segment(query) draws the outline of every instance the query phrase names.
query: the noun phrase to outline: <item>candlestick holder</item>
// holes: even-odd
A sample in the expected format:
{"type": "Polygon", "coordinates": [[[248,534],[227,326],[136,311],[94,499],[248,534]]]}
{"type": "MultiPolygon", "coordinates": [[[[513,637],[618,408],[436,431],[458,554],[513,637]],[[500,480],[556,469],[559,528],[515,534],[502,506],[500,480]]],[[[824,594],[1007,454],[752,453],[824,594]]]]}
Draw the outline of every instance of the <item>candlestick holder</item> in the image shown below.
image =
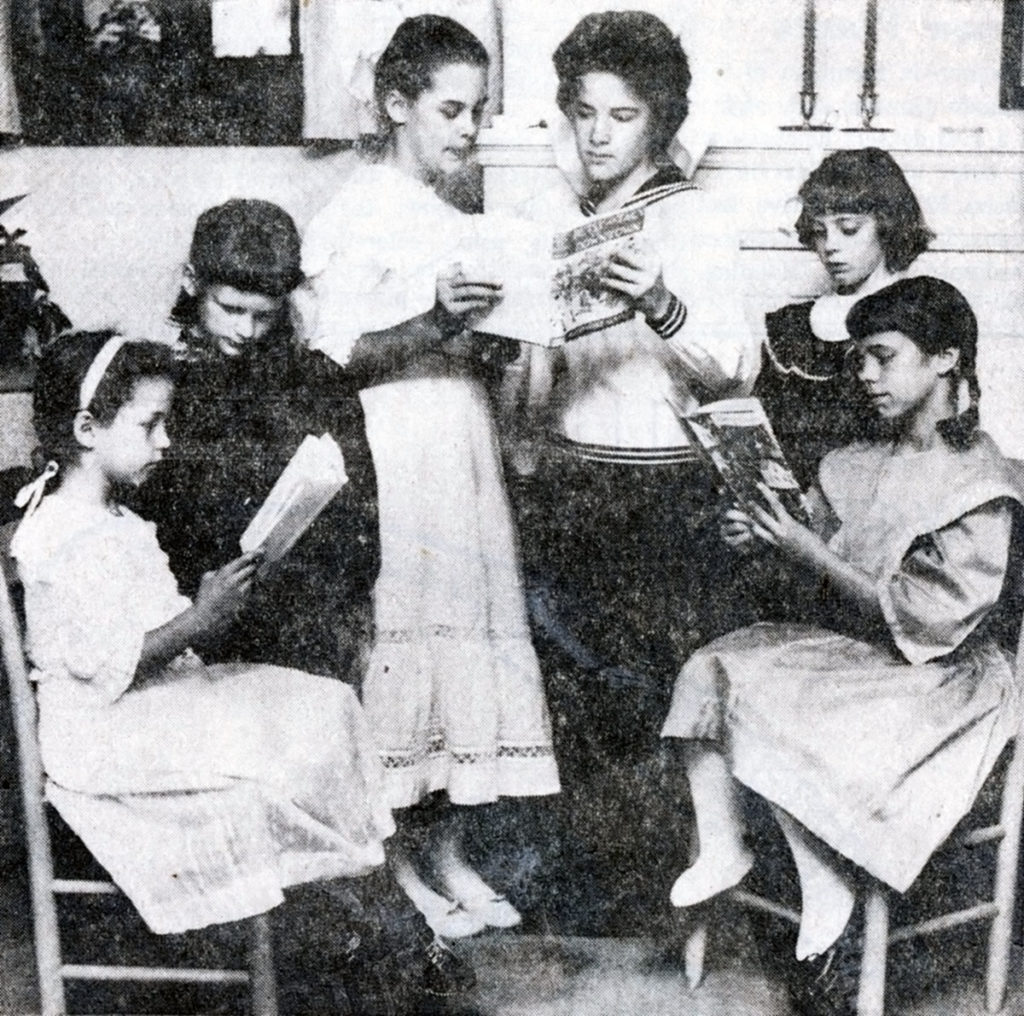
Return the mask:
{"type": "Polygon", "coordinates": [[[800,108],[803,122],[799,124],[780,126],[781,131],[806,131],[827,132],[833,129],[830,125],[822,124],[814,124],[810,122],[814,113],[817,93],[810,91],[801,91],[800,96],[800,108]]]}
{"type": "Polygon", "coordinates": [[[892,132],[892,128],[874,126],[873,122],[877,111],[877,94],[872,91],[865,91],[860,96],[860,107],[862,122],[861,126],[841,128],[843,132],[852,133],[887,133],[892,132]]]}

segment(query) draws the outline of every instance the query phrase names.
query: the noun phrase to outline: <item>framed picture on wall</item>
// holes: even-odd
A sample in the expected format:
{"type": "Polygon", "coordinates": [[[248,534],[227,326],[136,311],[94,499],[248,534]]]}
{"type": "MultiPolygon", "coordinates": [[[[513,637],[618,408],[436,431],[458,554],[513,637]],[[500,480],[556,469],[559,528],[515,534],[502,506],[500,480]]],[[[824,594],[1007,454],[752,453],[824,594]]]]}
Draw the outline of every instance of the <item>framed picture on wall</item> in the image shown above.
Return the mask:
{"type": "Polygon", "coordinates": [[[1002,56],[1000,84],[1000,107],[1006,109],[1024,109],[1024,0],[1004,0],[1004,13],[1002,39],[1002,56]]]}
{"type": "Polygon", "coordinates": [[[298,42],[298,0],[27,0],[12,6],[13,67],[20,107],[23,136],[34,145],[201,145],[214,144],[271,145],[296,144],[302,135],[302,65],[298,42]]]}

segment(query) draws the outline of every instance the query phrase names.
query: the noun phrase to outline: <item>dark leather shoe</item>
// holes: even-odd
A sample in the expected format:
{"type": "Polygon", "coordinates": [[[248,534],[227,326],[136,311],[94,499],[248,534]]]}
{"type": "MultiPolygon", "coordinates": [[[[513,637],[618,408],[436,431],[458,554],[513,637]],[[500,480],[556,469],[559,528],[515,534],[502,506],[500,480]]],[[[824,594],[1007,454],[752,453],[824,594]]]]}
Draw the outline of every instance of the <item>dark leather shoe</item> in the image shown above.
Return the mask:
{"type": "Polygon", "coordinates": [[[423,990],[429,995],[442,998],[454,996],[471,990],[477,983],[475,972],[470,964],[459,957],[438,938],[434,938],[426,947],[424,954],[425,963],[422,982],[423,990]]]}

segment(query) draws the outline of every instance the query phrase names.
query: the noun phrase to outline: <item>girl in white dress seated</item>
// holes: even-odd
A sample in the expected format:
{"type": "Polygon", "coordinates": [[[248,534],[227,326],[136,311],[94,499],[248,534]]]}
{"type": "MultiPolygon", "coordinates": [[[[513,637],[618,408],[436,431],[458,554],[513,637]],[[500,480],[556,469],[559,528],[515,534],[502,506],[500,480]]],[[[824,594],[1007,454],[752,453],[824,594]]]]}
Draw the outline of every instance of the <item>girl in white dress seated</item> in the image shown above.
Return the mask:
{"type": "MultiPolygon", "coordinates": [[[[1020,720],[1020,693],[997,637],[1015,511],[1020,500],[999,451],[977,425],[976,318],[962,295],[951,285],[925,276],[899,281],[861,300],[848,315],[858,379],[883,428],[878,440],[851,444],[824,457],[811,497],[813,527],[802,526],[765,487],[765,503],[727,512],[722,536],[735,547],[775,546],[797,571],[826,584],[835,609],[825,612],[828,624],[760,624],[723,636],[692,656],[677,680],[662,736],[682,739],[699,840],[699,857],[671,888],[675,906],[695,905],[739,883],[755,860],[744,840],[739,783],[769,801],[794,855],[803,897],[796,958],[823,956],[842,934],[852,914],[857,868],[904,893],[965,813],[1020,720]]],[[[807,618],[824,616],[808,598],[807,618]]]]}
{"type": "MultiPolygon", "coordinates": [[[[173,933],[259,914],[281,904],[285,887],[370,874],[384,862],[384,839],[394,830],[374,744],[353,690],[340,682],[274,666],[244,663],[206,666],[197,653],[215,641],[245,602],[259,564],[258,553],[246,554],[203,578],[194,602],[180,595],[153,526],[123,506],[121,494],[138,486],[170,446],[165,424],[174,389],[171,348],[99,331],[68,336],[51,345],[40,367],[34,397],[35,427],[48,464],[40,478],[21,492],[28,508],[11,545],[25,592],[28,647],[39,705],[39,738],[50,800],[156,933],[173,933]]],[[[320,969],[328,970],[345,955],[346,944],[327,935],[316,944],[320,969]]],[[[350,895],[340,884],[325,897],[334,904],[350,895]]]]}

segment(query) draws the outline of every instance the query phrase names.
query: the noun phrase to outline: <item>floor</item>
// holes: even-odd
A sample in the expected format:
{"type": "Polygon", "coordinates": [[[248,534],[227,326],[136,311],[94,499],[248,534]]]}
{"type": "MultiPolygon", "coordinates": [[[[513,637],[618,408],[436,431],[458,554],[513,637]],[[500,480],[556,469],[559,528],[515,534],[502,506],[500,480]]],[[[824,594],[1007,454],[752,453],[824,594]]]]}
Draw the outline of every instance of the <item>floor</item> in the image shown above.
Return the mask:
{"type": "MultiPolygon", "coordinates": [[[[781,980],[764,973],[749,924],[739,911],[721,915],[704,984],[693,991],[687,987],[678,957],[679,947],[642,936],[597,938],[543,933],[493,933],[456,944],[459,952],[473,963],[480,981],[474,995],[455,1007],[451,1016],[656,1016],[684,1013],[688,1016],[790,1016],[791,1012],[781,980]]],[[[901,1016],[980,1016],[984,1011],[981,995],[983,951],[975,937],[939,937],[912,952],[894,957],[894,965],[914,971],[910,986],[897,977],[890,1011],[901,1016]]],[[[16,1016],[38,1012],[27,891],[20,872],[7,870],[0,899],[0,1014],[16,1016]]],[[[241,997],[191,998],[166,994],[136,1003],[135,1012],[241,1012],[241,997]]],[[[1016,950],[1006,1014],[1024,1013],[1024,957],[1016,950]]]]}

